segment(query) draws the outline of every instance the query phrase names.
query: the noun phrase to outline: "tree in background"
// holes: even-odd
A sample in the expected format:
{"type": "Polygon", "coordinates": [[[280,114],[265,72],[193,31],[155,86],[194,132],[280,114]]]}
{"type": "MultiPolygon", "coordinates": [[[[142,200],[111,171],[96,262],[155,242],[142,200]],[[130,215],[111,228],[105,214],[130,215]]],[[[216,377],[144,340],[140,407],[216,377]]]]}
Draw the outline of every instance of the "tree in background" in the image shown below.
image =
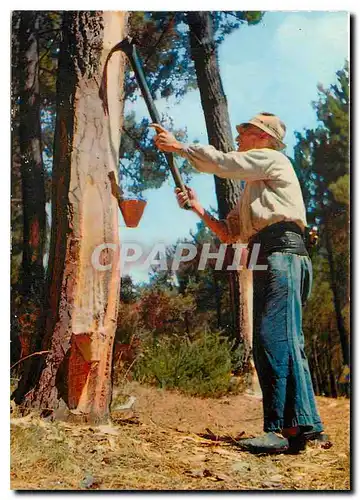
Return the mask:
{"type": "MultiPolygon", "coordinates": [[[[107,418],[111,394],[111,361],[118,307],[120,278],[116,265],[105,271],[98,270],[91,264],[91,256],[97,245],[118,242],[118,207],[116,198],[112,195],[109,172],[117,173],[123,92],[121,83],[124,77],[124,55],[116,54],[108,66],[107,91],[110,113],[106,117],[99,94],[99,83],[108,51],[125,35],[127,14],[123,12],[78,12],[70,11],[63,14],[62,35],[57,83],[57,107],[53,175],[52,212],[52,230],[48,274],[46,322],[41,347],[49,351],[40,369],[38,381],[29,393],[25,383],[15,394],[15,400],[20,403],[26,394],[26,402],[30,407],[56,409],[62,397],[69,409],[89,420],[101,421],[107,418]]],[[[117,262],[118,252],[104,251],[101,263],[117,262]]]]}
{"type": "MultiPolygon", "coordinates": [[[[145,75],[154,98],[175,98],[178,103],[188,91],[199,89],[203,101],[205,76],[198,82],[199,71],[194,60],[211,54],[211,62],[209,67],[218,69],[216,48],[232,32],[243,24],[257,24],[262,17],[262,13],[256,12],[215,11],[210,13],[182,12],[132,12],[129,19],[129,33],[136,39],[139,54],[144,64],[145,75]],[[211,48],[196,47],[191,44],[189,19],[195,15],[208,15],[214,28],[213,53],[211,48]]],[[[123,163],[124,178],[129,182],[129,191],[136,194],[146,188],[160,186],[168,176],[168,169],[163,155],[154,149],[148,127],[149,119],[144,117],[139,123],[134,122],[134,114],[127,114],[124,121],[124,139],[120,156],[128,161],[123,163]]],[[[227,214],[228,204],[232,205],[236,197],[234,181],[216,179],[216,189],[225,191],[219,198],[219,210],[227,214]],[[226,201],[226,194],[230,201],[226,201]]],[[[134,101],[138,96],[138,88],[136,80],[128,68],[125,88],[127,99],[134,101]]],[[[227,102],[222,89],[220,77],[216,77],[214,90],[221,91],[222,95],[216,98],[218,118],[224,118],[227,113],[222,105],[227,102]]],[[[171,117],[165,116],[163,123],[181,141],[186,141],[186,130],[173,130],[174,126],[171,117]]],[[[228,148],[233,148],[230,124],[228,122],[229,137],[224,129],[217,140],[225,148],[225,136],[228,148]]],[[[193,171],[185,160],[181,160],[181,172],[187,176],[193,171]]],[[[212,126],[212,132],[216,131],[212,126]]]]}
{"type": "Polygon", "coordinates": [[[19,301],[21,303],[20,286],[20,275],[22,256],[23,226],[22,189],[21,180],[21,167],[19,137],[19,90],[20,86],[19,75],[19,31],[20,17],[19,13],[13,12],[11,19],[11,99],[11,364],[14,364],[21,357],[20,326],[16,318],[20,315],[19,301]]]}
{"type": "Polygon", "coordinates": [[[339,373],[336,361],[341,355],[341,350],[339,342],[335,342],[336,338],[336,317],[333,305],[331,287],[328,278],[329,267],[326,259],[320,255],[314,255],[312,260],[314,273],[313,291],[304,309],[303,327],[307,340],[307,345],[308,357],[312,375],[314,388],[316,394],[324,394],[328,396],[336,397],[338,393],[336,383],[339,373]]]}
{"type": "MultiPolygon", "coordinates": [[[[55,92],[46,90],[50,71],[44,77],[44,65],[51,66],[57,60],[56,47],[58,40],[59,14],[39,11],[32,13],[25,11],[14,11],[12,15],[12,90],[11,100],[12,144],[11,192],[12,196],[11,213],[12,241],[11,270],[12,324],[11,332],[12,342],[12,363],[29,354],[41,326],[41,313],[44,289],[44,257],[48,244],[48,225],[46,215],[45,204],[50,198],[50,188],[51,178],[48,165],[44,158],[47,148],[47,135],[42,127],[44,115],[50,103],[54,104],[55,92]]],[[[55,78],[51,76],[53,83],[55,78]]],[[[53,136],[52,128],[51,141],[53,136]]]]}
{"type": "MultiPolygon", "coordinates": [[[[314,105],[319,122],[318,129],[297,133],[297,144],[295,148],[295,164],[302,186],[308,215],[309,223],[318,225],[320,230],[320,242],[317,252],[322,264],[318,267],[331,292],[337,332],[331,333],[331,329],[327,325],[327,340],[330,334],[332,344],[336,345],[336,336],[340,341],[343,365],[349,365],[349,331],[347,326],[349,310],[349,114],[349,77],[348,64],[337,73],[337,82],[328,89],[319,86],[319,99],[314,105]]],[[[316,297],[322,287],[314,287],[313,293],[316,297]]]]}
{"type": "MultiPolygon", "coordinates": [[[[23,212],[23,237],[21,283],[22,294],[25,301],[31,296],[33,306],[40,311],[43,297],[44,274],[43,259],[44,255],[46,222],[44,168],[42,158],[40,112],[39,75],[39,49],[37,35],[39,23],[39,19],[35,12],[21,12],[19,31],[19,57],[20,79],[19,132],[23,212]]],[[[28,355],[31,349],[27,349],[22,355],[28,355]]],[[[27,331],[30,338],[36,333],[27,331]]],[[[35,316],[41,316],[38,312],[35,316]]]]}
{"type": "MultiPolygon", "coordinates": [[[[231,128],[226,98],[221,79],[216,47],[219,42],[219,35],[216,39],[215,30],[220,18],[208,12],[195,12],[187,12],[187,20],[190,30],[190,36],[191,56],[194,61],[201,101],[206,123],[209,143],[217,149],[226,153],[234,149],[234,143],[231,128]]],[[[250,370],[252,339],[252,305],[249,299],[251,294],[251,270],[229,272],[233,322],[234,337],[244,345],[244,354],[246,358],[243,365],[244,370],[250,370]]],[[[232,179],[222,179],[214,175],[219,217],[223,220],[236,204],[239,198],[241,189],[240,182],[232,179]]],[[[236,13],[239,20],[250,22],[254,25],[262,19],[262,13],[254,13],[248,21],[246,12],[236,13]]],[[[228,252],[228,264],[232,261],[232,252],[228,252]]]]}
{"type": "MultiPolygon", "coordinates": [[[[221,270],[216,269],[216,259],[208,259],[204,270],[200,272],[198,268],[201,252],[204,244],[209,245],[209,252],[215,254],[219,252],[220,242],[213,234],[203,221],[199,221],[196,232],[190,231],[191,240],[185,240],[184,243],[191,243],[196,245],[197,251],[196,258],[187,262],[181,262],[179,268],[176,272],[176,277],[179,284],[179,289],[180,293],[192,295],[195,297],[198,313],[206,322],[206,327],[212,331],[217,331],[221,330],[231,337],[233,326],[231,322],[231,306],[229,300],[229,288],[226,274],[221,270]]],[[[195,324],[204,324],[198,318],[195,324]]]]}
{"type": "MultiPolygon", "coordinates": [[[[146,75],[154,96],[168,97],[172,95],[179,99],[190,89],[199,88],[210,144],[225,152],[233,150],[233,140],[225,95],[222,85],[217,57],[217,47],[229,33],[238,28],[241,24],[257,24],[262,18],[262,12],[218,12],[133,13],[130,19],[130,32],[138,40],[139,50],[145,62],[146,75]]],[[[230,273],[230,286],[232,302],[231,314],[234,337],[242,340],[246,347],[246,356],[250,358],[251,346],[251,305],[249,299],[251,294],[250,271],[230,273]]],[[[131,133],[125,132],[132,139],[137,137],[137,144],[143,152],[145,170],[133,161],[132,170],[126,169],[126,174],[137,180],[137,185],[141,185],[140,180],[146,176],[146,155],[153,159],[154,154],[144,147],[147,142],[148,132],[146,119],[137,127],[133,122],[133,116],[129,116],[125,124],[131,123],[131,133]],[[130,175],[136,169],[136,174],[130,175]]],[[[224,218],[237,202],[240,191],[240,182],[229,179],[221,179],[214,176],[220,217],[224,218]]],[[[127,88],[128,96],[134,96],[137,83],[129,78],[127,88]]],[[[152,168],[150,178],[153,183],[162,179],[159,170],[152,168]]],[[[124,143],[128,156],[131,149],[124,143]]],[[[132,161],[135,156],[130,152],[132,161]]],[[[232,259],[229,251],[228,258],[232,259]]],[[[162,170],[167,170],[165,165],[162,170]]]]}

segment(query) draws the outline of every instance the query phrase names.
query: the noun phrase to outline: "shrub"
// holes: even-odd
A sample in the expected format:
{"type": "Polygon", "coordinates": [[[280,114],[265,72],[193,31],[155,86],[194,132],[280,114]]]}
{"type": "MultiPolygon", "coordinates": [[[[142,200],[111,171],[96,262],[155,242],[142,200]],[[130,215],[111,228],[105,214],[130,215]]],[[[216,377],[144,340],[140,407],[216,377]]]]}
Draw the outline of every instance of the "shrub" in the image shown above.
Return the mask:
{"type": "Polygon", "coordinates": [[[191,395],[214,396],[220,396],[228,391],[231,374],[231,344],[228,339],[221,337],[219,333],[206,333],[194,340],[164,337],[158,341],[144,347],[143,354],[135,366],[134,377],[140,381],[156,383],[163,388],[178,388],[191,395]]]}
{"type": "Polygon", "coordinates": [[[120,303],[117,323],[117,327],[115,335],[115,341],[122,343],[130,343],[131,339],[135,336],[139,336],[142,332],[142,328],[140,324],[140,320],[138,308],[138,304],[126,304],[120,303]]]}
{"type": "Polygon", "coordinates": [[[185,332],[187,329],[186,321],[195,309],[195,302],[193,298],[189,296],[184,296],[180,294],[174,294],[167,290],[163,290],[155,288],[143,293],[139,302],[139,314],[143,328],[149,331],[156,331],[157,334],[165,334],[171,325],[171,330],[177,333],[185,332]]]}

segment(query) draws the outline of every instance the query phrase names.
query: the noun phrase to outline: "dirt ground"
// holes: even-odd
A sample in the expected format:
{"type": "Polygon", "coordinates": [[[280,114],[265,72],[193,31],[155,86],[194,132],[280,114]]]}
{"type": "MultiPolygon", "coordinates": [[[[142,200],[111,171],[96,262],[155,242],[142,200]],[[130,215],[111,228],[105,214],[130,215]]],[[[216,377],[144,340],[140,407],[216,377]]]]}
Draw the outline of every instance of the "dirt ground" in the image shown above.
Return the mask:
{"type": "Polygon", "coordinates": [[[132,396],[136,399],[132,408],[112,411],[112,424],[94,427],[72,424],[60,421],[51,422],[42,420],[35,415],[11,419],[12,454],[11,475],[11,489],[50,490],[278,490],[350,490],[349,438],[350,402],[346,399],[317,398],[320,412],[333,445],[329,448],[319,443],[311,443],[306,450],[297,455],[256,456],[239,450],[234,439],[262,433],[262,412],[260,399],[246,394],[228,396],[218,399],[205,399],[187,396],[171,391],[142,386],[133,382],[128,384],[119,397],[114,398],[117,406],[132,396]]]}

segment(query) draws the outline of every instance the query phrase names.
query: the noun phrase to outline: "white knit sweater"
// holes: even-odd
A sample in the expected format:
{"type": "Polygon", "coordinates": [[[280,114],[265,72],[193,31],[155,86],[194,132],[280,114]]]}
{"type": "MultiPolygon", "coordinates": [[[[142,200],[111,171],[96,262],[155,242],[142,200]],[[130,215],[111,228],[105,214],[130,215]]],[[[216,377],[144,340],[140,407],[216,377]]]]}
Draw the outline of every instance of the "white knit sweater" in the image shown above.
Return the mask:
{"type": "Polygon", "coordinates": [[[271,149],[254,149],[244,152],[237,152],[223,153],[210,146],[195,144],[188,144],[180,154],[189,160],[198,171],[216,175],[222,178],[230,178],[246,181],[245,188],[237,204],[227,217],[226,221],[231,237],[232,242],[241,242],[246,243],[252,235],[271,224],[282,221],[295,221],[303,230],[307,224],[304,204],[299,182],[289,159],[281,152],[271,149]]]}

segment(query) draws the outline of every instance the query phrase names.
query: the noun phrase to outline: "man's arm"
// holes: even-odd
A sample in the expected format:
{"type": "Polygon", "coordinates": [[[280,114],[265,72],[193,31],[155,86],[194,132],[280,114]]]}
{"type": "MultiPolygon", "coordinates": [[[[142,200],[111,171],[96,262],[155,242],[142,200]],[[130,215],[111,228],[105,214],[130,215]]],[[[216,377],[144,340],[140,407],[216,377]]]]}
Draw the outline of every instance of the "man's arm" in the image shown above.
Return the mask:
{"type": "Polygon", "coordinates": [[[183,193],[179,188],[176,188],[175,191],[177,195],[177,199],[180,207],[183,208],[186,201],[189,201],[193,212],[197,214],[204,222],[209,228],[212,232],[216,234],[222,243],[231,243],[236,240],[237,235],[238,234],[234,235],[231,229],[235,224],[230,225],[227,221],[223,220],[219,220],[207,212],[202,206],[198,200],[195,191],[187,186],[186,186],[188,194],[183,193]]]}
{"type": "Polygon", "coordinates": [[[152,124],[158,133],[154,140],[156,147],[164,152],[174,152],[188,159],[194,167],[199,171],[217,175],[222,178],[229,178],[250,181],[271,179],[273,174],[271,171],[274,163],[277,163],[279,153],[268,149],[254,149],[244,152],[234,152],[224,153],[215,149],[213,146],[207,146],[196,144],[185,144],[178,142],[173,135],[157,124],[152,124]]]}
{"type": "Polygon", "coordinates": [[[213,174],[221,178],[228,178],[246,181],[267,180],[271,178],[270,170],[275,160],[269,154],[269,150],[259,149],[255,149],[244,152],[233,151],[228,153],[224,153],[215,149],[213,146],[208,146],[196,144],[184,145],[178,154],[190,161],[194,168],[201,172],[213,174]]]}
{"type": "Polygon", "coordinates": [[[228,228],[225,221],[217,219],[210,214],[201,206],[200,206],[193,209],[194,213],[196,213],[204,222],[209,228],[212,232],[216,234],[222,243],[230,243],[230,236],[228,228]]]}

